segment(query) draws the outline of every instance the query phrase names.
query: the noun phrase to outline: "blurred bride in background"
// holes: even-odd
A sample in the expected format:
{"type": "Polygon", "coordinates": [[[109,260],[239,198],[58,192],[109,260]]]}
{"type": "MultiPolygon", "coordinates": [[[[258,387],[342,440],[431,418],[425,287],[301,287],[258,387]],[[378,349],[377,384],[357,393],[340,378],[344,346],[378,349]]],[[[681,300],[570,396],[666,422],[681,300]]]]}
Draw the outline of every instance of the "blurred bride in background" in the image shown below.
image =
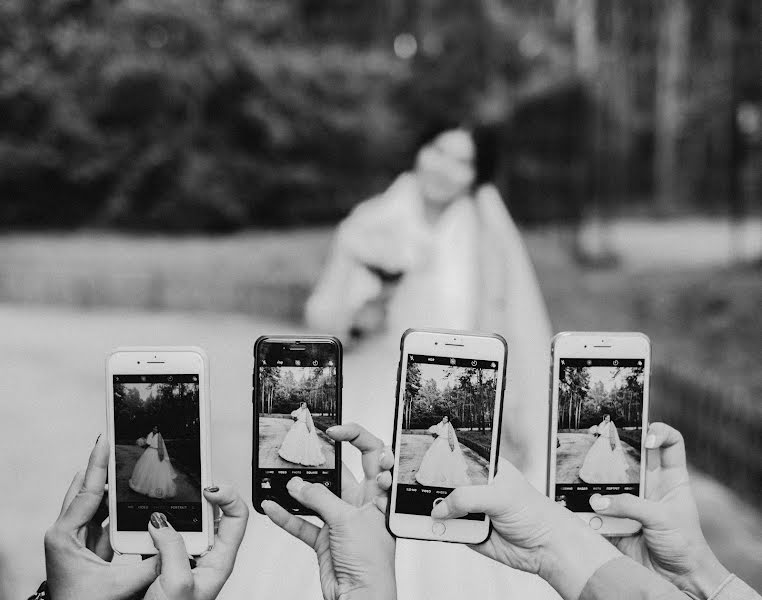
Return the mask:
{"type": "MultiPolygon", "coordinates": [[[[394,416],[396,372],[401,334],[408,328],[448,328],[500,333],[508,342],[507,378],[500,455],[515,464],[544,492],[546,472],[547,377],[551,331],[545,305],[522,238],[492,180],[497,166],[498,145],[495,133],[481,127],[472,131],[455,124],[439,124],[430,129],[421,141],[413,169],[398,176],[385,192],[359,204],[339,226],[329,260],[306,306],[306,320],[314,331],[336,335],[354,346],[345,358],[343,420],[360,422],[386,442],[391,442],[394,416]]],[[[488,600],[506,597],[511,591],[534,597],[557,597],[543,582],[503,568],[456,544],[429,544],[401,539],[397,547],[399,598],[461,598],[466,595],[488,600]]],[[[349,466],[359,474],[359,462],[349,466]]]]}

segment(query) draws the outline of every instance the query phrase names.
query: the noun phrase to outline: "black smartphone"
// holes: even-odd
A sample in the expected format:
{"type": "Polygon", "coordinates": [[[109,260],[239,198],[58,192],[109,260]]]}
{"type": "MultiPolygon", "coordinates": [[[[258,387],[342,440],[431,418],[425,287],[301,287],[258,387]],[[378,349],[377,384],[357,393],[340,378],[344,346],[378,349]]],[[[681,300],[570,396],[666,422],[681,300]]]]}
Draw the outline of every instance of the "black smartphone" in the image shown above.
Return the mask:
{"type": "Polygon", "coordinates": [[[275,501],[291,513],[301,515],[316,514],[294,500],[287,491],[286,484],[293,477],[298,476],[309,482],[322,484],[335,494],[340,495],[341,461],[341,444],[333,441],[325,432],[328,428],[341,423],[342,343],[335,337],[299,337],[271,335],[258,338],[254,347],[253,392],[252,396],[254,427],[252,471],[252,498],[255,509],[262,514],[261,501],[267,500],[275,501]]]}

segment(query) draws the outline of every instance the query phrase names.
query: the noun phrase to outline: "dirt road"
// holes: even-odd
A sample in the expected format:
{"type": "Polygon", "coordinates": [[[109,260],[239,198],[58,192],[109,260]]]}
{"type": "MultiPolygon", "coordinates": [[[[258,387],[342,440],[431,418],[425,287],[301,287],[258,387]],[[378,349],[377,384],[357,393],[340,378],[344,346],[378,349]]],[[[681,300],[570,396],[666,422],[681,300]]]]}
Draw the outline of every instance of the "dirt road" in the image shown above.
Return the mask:
{"type": "MultiPolygon", "coordinates": [[[[561,446],[557,448],[557,463],[560,467],[557,471],[557,481],[565,483],[585,483],[579,478],[578,473],[584,461],[586,455],[596,438],[586,433],[559,433],[558,438],[561,446]]],[[[625,441],[621,441],[628,467],[627,471],[628,481],[634,483],[638,483],[640,477],[638,452],[625,441]]]]}

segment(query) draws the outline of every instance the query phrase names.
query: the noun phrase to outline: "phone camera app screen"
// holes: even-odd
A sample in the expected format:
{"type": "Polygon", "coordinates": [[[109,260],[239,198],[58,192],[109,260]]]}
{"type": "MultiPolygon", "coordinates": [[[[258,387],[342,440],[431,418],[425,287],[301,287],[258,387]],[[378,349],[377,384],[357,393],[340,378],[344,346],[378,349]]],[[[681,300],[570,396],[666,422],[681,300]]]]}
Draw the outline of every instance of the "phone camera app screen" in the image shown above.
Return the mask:
{"type": "MultiPolygon", "coordinates": [[[[491,457],[495,402],[497,391],[498,362],[437,356],[409,355],[403,392],[401,437],[397,476],[396,512],[417,515],[430,515],[434,503],[446,497],[455,487],[487,484],[491,457]]],[[[479,512],[461,518],[481,521],[485,516],[479,512]]]]}
{"type": "Polygon", "coordinates": [[[258,470],[259,500],[271,499],[292,510],[304,512],[286,491],[286,483],[296,475],[307,481],[323,484],[336,494],[336,443],[324,433],[328,428],[338,424],[337,358],[333,344],[307,344],[304,351],[291,351],[279,344],[263,344],[258,354],[258,392],[256,398],[258,417],[258,470]]]}
{"type": "Polygon", "coordinates": [[[199,374],[141,375],[118,374],[113,376],[116,483],[110,488],[116,492],[117,522],[119,531],[146,531],[151,513],[156,511],[164,513],[177,531],[202,532],[201,457],[200,442],[199,374]]]}
{"type": "Polygon", "coordinates": [[[575,512],[592,512],[588,499],[594,494],[639,493],[644,383],[644,359],[597,359],[560,358],[556,452],[556,501],[575,512]]]}

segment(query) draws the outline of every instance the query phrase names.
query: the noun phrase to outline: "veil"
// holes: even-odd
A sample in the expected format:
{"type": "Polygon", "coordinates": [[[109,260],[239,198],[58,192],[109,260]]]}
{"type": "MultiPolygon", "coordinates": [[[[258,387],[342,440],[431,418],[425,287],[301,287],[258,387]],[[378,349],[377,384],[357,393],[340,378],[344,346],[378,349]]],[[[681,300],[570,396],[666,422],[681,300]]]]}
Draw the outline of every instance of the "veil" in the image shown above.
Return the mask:
{"type": "Polygon", "coordinates": [[[306,419],[305,419],[308,430],[311,436],[313,435],[317,438],[317,434],[315,428],[313,419],[311,415],[309,408],[305,407],[306,415],[306,419]]]}

